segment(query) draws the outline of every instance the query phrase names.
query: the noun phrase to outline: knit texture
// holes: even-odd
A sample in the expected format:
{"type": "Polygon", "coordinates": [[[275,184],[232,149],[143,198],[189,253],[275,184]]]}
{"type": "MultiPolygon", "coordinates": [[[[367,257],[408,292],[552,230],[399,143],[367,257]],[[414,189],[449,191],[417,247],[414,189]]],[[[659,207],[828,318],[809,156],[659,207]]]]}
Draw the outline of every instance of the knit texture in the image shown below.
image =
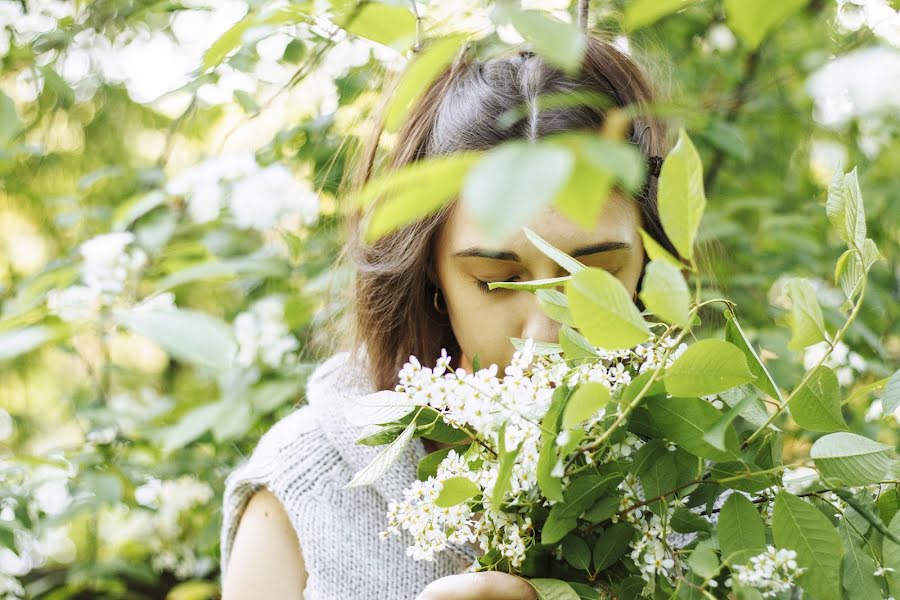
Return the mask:
{"type": "Polygon", "coordinates": [[[375,597],[389,599],[414,599],[428,583],[444,576],[465,571],[476,558],[469,547],[454,546],[437,555],[433,562],[415,561],[405,553],[409,538],[392,536],[383,540],[378,535],[386,526],[387,501],[402,498],[402,492],[416,477],[416,466],[427,453],[420,439],[413,440],[387,473],[370,486],[344,489],[346,483],[384,448],[356,445],[364,430],[351,424],[344,418],[344,404],[347,400],[376,391],[364,367],[364,356],[341,352],[318,366],[307,383],[307,404],[280,420],[262,437],[250,457],[228,476],[224,493],[221,538],[221,571],[224,578],[236,532],[244,509],[255,491],[265,487],[282,503],[300,542],[308,578],[303,594],[304,600],[359,599],[375,597]]]}

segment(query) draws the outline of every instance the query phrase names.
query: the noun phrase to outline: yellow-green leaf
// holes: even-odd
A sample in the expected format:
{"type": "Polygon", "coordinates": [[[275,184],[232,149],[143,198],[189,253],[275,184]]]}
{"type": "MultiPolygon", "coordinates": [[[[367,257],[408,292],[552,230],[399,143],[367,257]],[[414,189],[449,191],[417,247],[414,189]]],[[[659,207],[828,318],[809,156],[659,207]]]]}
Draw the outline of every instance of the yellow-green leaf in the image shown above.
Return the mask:
{"type": "Polygon", "coordinates": [[[583,335],[595,346],[607,349],[619,349],[630,348],[651,338],[651,333],[632,300],[630,295],[621,282],[607,271],[593,268],[588,268],[575,274],[566,286],[566,292],[572,317],[583,335]]]}
{"type": "Polygon", "coordinates": [[[652,260],[645,269],[640,297],[646,307],[653,313],[668,323],[687,327],[690,317],[689,305],[690,301],[690,292],[683,275],[678,268],[663,260],[652,260]]]}
{"type": "Polygon", "coordinates": [[[659,179],[658,198],[660,217],[664,230],[679,254],[689,259],[693,256],[693,244],[706,204],[703,180],[702,164],[698,153],[683,127],[680,131],[677,143],[664,160],[659,179]]]}

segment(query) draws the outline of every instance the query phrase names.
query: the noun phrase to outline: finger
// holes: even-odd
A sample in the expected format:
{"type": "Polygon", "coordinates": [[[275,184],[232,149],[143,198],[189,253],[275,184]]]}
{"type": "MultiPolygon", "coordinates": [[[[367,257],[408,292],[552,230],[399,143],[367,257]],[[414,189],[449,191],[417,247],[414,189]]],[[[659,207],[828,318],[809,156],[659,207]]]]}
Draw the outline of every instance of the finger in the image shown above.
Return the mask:
{"type": "Polygon", "coordinates": [[[536,595],[530,584],[523,578],[499,572],[482,572],[478,573],[467,573],[448,576],[437,580],[428,585],[417,600],[536,600],[536,595]]]}

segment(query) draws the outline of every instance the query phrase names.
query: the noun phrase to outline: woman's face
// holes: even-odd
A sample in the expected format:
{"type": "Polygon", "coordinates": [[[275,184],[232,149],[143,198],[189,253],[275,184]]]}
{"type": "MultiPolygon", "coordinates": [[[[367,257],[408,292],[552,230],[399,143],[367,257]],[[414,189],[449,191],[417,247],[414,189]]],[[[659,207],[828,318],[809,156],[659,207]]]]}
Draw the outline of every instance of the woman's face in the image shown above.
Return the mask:
{"type": "MultiPolygon", "coordinates": [[[[538,341],[557,342],[559,325],[544,314],[535,296],[531,292],[496,289],[488,292],[486,281],[523,281],[564,276],[566,272],[532,245],[521,231],[499,244],[491,244],[458,202],[437,236],[436,263],[437,276],[455,336],[462,351],[461,365],[471,370],[471,361],[477,355],[483,367],[495,363],[502,368],[510,362],[514,349],[508,338],[533,338],[538,341]]],[[[547,208],[528,226],[544,239],[588,266],[607,270],[618,278],[633,296],[642,271],[644,252],[638,229],[641,224],[640,210],[632,199],[613,192],[593,230],[587,230],[571,221],[553,208],[547,208]]]]}

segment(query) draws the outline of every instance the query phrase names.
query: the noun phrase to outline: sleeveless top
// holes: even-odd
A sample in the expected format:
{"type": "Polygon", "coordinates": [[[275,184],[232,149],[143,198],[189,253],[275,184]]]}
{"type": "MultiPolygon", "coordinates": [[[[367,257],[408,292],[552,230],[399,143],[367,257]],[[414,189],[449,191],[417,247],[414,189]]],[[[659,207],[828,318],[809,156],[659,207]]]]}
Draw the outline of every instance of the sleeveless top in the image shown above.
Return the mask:
{"type": "Polygon", "coordinates": [[[359,599],[377,597],[391,600],[415,598],[430,582],[445,576],[466,571],[477,558],[472,548],[453,545],[435,556],[434,562],[416,561],[407,555],[408,534],[381,539],[378,533],[386,528],[387,501],[402,499],[402,491],[416,479],[417,462],[427,454],[421,439],[413,439],[386,474],[369,486],[343,489],[345,484],[384,448],[355,444],[364,431],[344,419],[344,400],[377,391],[359,357],[342,351],[318,366],[307,382],[307,403],[282,419],[264,434],[249,458],[227,476],[224,495],[220,562],[223,581],[241,515],[253,493],[265,487],[281,502],[298,537],[308,576],[303,600],[359,599]]]}

